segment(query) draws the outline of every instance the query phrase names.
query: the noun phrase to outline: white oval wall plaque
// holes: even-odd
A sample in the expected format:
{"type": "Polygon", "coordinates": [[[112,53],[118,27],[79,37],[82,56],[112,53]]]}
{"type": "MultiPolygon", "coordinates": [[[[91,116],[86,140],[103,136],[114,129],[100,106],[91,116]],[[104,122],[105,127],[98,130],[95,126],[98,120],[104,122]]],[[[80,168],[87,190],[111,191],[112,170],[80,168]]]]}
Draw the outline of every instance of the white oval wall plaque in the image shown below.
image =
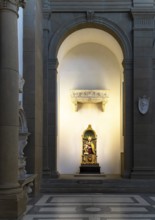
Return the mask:
{"type": "Polygon", "coordinates": [[[146,114],[147,113],[149,109],[150,97],[148,97],[144,95],[143,97],[139,97],[138,104],[138,108],[141,114],[146,114]]]}

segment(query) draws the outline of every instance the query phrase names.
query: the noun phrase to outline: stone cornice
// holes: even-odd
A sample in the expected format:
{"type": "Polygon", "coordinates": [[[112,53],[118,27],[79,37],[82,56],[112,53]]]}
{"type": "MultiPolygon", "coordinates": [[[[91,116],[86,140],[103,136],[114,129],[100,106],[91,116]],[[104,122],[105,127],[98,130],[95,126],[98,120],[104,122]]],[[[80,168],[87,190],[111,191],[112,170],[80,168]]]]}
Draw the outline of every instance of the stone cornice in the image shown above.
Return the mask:
{"type": "Polygon", "coordinates": [[[49,0],[44,0],[43,3],[43,12],[52,12],[50,11],[57,12],[83,12],[89,10],[97,12],[110,12],[108,11],[117,12],[128,12],[133,9],[142,9],[147,11],[147,9],[155,9],[155,1],[153,0],[142,0],[144,1],[138,0],[102,0],[104,1],[98,0],[95,1],[93,0],[49,0]]]}
{"type": "Polygon", "coordinates": [[[136,8],[142,8],[147,9],[145,8],[150,8],[154,7],[154,0],[133,0],[133,6],[136,8]]]}
{"type": "Polygon", "coordinates": [[[125,1],[119,0],[105,0],[103,1],[99,0],[93,1],[95,0],[82,0],[78,1],[74,0],[52,0],[44,0],[44,4],[43,7],[44,11],[50,11],[52,10],[54,12],[65,12],[63,11],[70,12],[81,12],[89,10],[87,9],[99,12],[113,11],[130,11],[130,10],[132,6],[132,1],[130,0],[123,0],[125,1]]]}
{"type": "Polygon", "coordinates": [[[133,16],[138,16],[136,15],[141,16],[146,15],[151,16],[155,15],[155,8],[132,8],[131,11],[133,16]]]}

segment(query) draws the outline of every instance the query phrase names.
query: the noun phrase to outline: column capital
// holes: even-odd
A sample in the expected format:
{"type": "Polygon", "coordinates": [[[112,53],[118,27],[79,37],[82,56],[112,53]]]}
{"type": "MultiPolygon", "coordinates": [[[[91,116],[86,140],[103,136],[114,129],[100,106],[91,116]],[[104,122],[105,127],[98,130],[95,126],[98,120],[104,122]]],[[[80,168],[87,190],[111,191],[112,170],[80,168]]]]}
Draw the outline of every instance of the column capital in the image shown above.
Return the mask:
{"type": "Polygon", "coordinates": [[[122,63],[122,65],[125,71],[126,70],[131,70],[133,66],[133,59],[124,59],[122,63]]]}
{"type": "Polygon", "coordinates": [[[26,0],[17,0],[18,4],[18,8],[19,7],[25,8],[26,4],[26,0]]]}
{"type": "Polygon", "coordinates": [[[137,30],[145,30],[154,29],[154,25],[155,11],[154,9],[145,9],[141,8],[139,9],[132,9],[132,11],[131,11],[134,21],[134,29],[137,30]]]}
{"type": "Polygon", "coordinates": [[[17,15],[18,9],[20,7],[24,8],[26,4],[26,0],[0,0],[0,11],[3,10],[9,10],[15,12],[17,15]]]}
{"type": "Polygon", "coordinates": [[[48,62],[48,69],[58,70],[57,69],[59,63],[57,58],[52,58],[54,59],[49,59],[48,62]]]}
{"type": "Polygon", "coordinates": [[[0,0],[0,11],[7,11],[5,10],[11,11],[17,14],[18,17],[18,6],[19,8],[18,3],[20,1],[14,0],[0,0]]]}

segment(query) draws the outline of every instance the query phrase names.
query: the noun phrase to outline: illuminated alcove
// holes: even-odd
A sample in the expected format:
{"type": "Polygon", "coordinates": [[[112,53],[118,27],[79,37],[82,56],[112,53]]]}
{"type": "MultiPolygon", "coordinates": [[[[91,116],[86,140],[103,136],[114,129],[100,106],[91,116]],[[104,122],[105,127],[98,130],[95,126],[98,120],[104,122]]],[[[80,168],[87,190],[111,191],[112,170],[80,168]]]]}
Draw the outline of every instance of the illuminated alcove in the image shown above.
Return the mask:
{"type": "Polygon", "coordinates": [[[82,147],[82,134],[89,124],[91,124],[97,135],[97,150],[98,162],[101,168],[101,172],[108,174],[120,174],[120,168],[121,166],[120,157],[123,150],[122,123],[122,102],[123,96],[122,91],[123,71],[122,64],[123,56],[121,48],[115,38],[105,31],[93,28],[86,28],[74,32],[65,39],[61,45],[58,54],[59,65],[58,70],[58,135],[57,158],[57,167],[60,174],[73,174],[78,172],[81,161],[82,147]],[[79,106],[79,110],[75,113],[71,99],[70,91],[75,89],[80,90],[102,90],[106,89],[110,91],[108,102],[105,107],[105,111],[103,112],[98,104],[90,103],[86,103],[79,106]]]}

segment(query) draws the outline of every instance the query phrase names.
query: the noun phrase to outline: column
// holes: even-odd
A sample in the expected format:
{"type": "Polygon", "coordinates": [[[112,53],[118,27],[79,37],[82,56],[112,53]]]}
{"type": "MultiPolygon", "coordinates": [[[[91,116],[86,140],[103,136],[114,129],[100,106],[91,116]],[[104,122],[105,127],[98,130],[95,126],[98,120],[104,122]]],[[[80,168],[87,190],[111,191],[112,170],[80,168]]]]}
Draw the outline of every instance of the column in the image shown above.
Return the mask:
{"type": "Polygon", "coordinates": [[[26,200],[25,195],[22,188],[21,189],[18,183],[18,136],[19,132],[18,99],[18,39],[17,35],[18,1],[14,0],[9,1],[1,0],[0,3],[0,219],[18,219],[18,217],[22,215],[26,208],[26,200]]]}
{"type": "Polygon", "coordinates": [[[136,0],[135,8],[132,10],[133,20],[133,36],[134,50],[133,48],[134,56],[134,117],[134,149],[133,156],[134,154],[133,163],[133,168],[132,177],[141,178],[151,178],[155,176],[154,155],[154,144],[155,136],[153,131],[154,129],[154,123],[153,119],[154,115],[153,103],[154,97],[154,91],[153,87],[154,82],[153,71],[153,61],[152,63],[153,55],[154,27],[154,22],[155,12],[152,6],[153,1],[144,1],[140,3],[140,1],[136,0]],[[139,108],[139,99],[145,97],[149,102],[148,111],[142,114],[139,108]]]}
{"type": "Polygon", "coordinates": [[[126,59],[123,61],[124,73],[123,93],[123,126],[124,146],[124,154],[123,169],[124,171],[123,176],[126,178],[130,178],[132,168],[133,150],[133,112],[132,108],[133,104],[133,61],[130,59],[126,59]]]}
{"type": "Polygon", "coordinates": [[[58,61],[55,57],[54,59],[50,59],[48,63],[48,140],[49,156],[49,160],[51,172],[51,177],[58,177],[59,175],[57,169],[57,73],[58,61]]]}

